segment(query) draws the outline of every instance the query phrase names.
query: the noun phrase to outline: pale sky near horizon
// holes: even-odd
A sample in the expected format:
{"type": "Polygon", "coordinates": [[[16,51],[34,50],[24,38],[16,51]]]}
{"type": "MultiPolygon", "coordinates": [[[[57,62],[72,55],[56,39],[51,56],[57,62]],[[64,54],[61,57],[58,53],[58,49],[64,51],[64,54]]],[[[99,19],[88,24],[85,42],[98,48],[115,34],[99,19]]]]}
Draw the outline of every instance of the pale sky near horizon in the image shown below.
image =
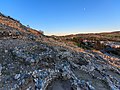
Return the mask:
{"type": "Polygon", "coordinates": [[[32,29],[33,28],[44,31],[44,33],[50,35],[50,34],[61,35],[67,34],[84,33],[96,32],[115,31],[120,31],[120,0],[0,0],[0,12],[1,12],[6,15],[8,15],[18,20],[20,20],[21,23],[25,25],[29,25],[32,29]]]}

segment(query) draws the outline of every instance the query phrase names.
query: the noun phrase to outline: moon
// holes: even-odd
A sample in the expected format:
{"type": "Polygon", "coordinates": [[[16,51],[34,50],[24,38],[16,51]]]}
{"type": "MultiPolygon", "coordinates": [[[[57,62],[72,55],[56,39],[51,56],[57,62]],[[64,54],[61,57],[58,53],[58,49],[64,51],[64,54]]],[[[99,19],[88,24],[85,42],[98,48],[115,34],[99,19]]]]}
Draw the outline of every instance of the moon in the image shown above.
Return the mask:
{"type": "Polygon", "coordinates": [[[85,11],[86,9],[87,8],[82,9],[85,11]]]}

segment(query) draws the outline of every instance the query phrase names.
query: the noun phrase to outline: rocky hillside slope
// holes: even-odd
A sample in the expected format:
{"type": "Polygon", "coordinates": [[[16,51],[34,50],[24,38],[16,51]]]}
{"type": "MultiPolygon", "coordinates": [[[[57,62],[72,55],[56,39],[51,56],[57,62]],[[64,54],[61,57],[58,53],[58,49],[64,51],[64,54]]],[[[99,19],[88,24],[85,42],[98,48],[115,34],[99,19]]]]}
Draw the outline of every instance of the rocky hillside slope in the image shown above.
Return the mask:
{"type": "Polygon", "coordinates": [[[25,35],[23,36],[28,35],[34,35],[38,36],[44,33],[42,31],[38,31],[31,28],[25,26],[20,23],[20,21],[14,19],[9,16],[6,16],[1,13],[0,14],[0,31],[2,28],[1,35],[0,34],[1,38],[2,36],[6,35],[7,36],[12,36],[17,37],[15,36],[25,35]],[[2,34],[3,32],[3,35],[2,34]]]}
{"type": "Polygon", "coordinates": [[[42,34],[42,32],[39,32],[30,28],[26,27],[19,22],[9,17],[5,16],[2,14],[0,14],[0,90],[119,90],[120,88],[120,58],[112,57],[113,56],[108,56],[98,51],[84,50],[74,46],[74,45],[69,44],[55,40],[51,37],[48,38],[48,37],[42,34]]]}

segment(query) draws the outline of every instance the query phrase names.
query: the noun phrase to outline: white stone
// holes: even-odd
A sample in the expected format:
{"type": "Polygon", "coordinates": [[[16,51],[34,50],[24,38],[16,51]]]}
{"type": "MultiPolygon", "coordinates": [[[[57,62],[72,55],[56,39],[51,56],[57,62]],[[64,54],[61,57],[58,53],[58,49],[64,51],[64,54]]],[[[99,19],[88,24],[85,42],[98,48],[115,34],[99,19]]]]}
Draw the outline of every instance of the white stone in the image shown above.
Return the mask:
{"type": "Polygon", "coordinates": [[[0,75],[2,75],[1,70],[2,72],[2,65],[0,63],[0,75]]]}
{"type": "Polygon", "coordinates": [[[31,59],[31,62],[34,63],[36,61],[33,59],[31,59]]]}
{"type": "Polygon", "coordinates": [[[9,50],[5,50],[5,53],[9,52],[7,51],[9,50]]]}
{"type": "Polygon", "coordinates": [[[81,90],[80,87],[77,87],[77,90],[81,90]]]}
{"type": "Polygon", "coordinates": [[[14,78],[17,79],[21,78],[20,77],[20,74],[16,74],[14,78]]]}

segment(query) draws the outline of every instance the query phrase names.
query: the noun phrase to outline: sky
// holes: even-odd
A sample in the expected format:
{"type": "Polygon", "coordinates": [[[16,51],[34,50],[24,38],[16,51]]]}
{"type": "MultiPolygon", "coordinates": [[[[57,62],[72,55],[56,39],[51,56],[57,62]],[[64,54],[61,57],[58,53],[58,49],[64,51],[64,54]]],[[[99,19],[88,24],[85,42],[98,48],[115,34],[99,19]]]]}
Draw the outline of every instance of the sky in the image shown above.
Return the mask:
{"type": "Polygon", "coordinates": [[[0,12],[1,12],[6,15],[10,16],[18,20],[23,24],[25,25],[29,25],[30,27],[35,29],[45,31],[43,32],[47,35],[62,35],[71,34],[82,33],[101,32],[120,31],[120,0],[0,0],[0,12]]]}

